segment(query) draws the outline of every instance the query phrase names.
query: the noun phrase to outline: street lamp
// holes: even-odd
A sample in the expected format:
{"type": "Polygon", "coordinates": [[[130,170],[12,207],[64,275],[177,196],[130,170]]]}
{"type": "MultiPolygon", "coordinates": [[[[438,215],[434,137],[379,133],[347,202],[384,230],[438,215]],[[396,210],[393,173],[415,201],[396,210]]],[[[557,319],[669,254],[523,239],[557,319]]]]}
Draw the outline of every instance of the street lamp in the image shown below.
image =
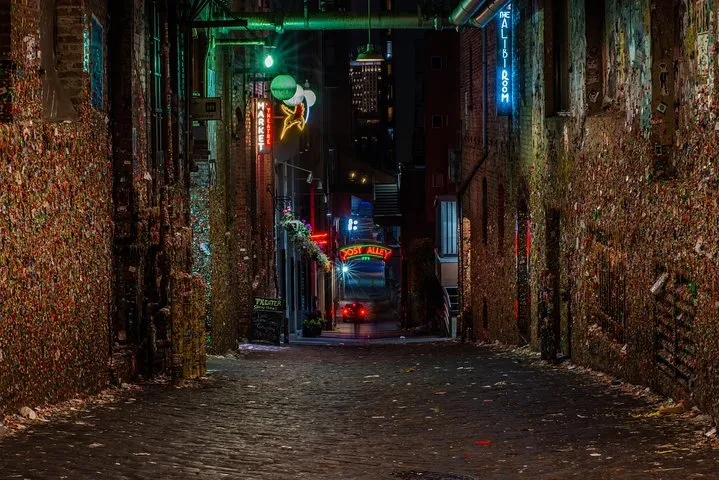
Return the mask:
{"type": "Polygon", "coordinates": [[[274,64],[274,60],[272,56],[273,55],[268,54],[265,58],[264,60],[264,64],[265,68],[270,69],[274,64]]]}
{"type": "Polygon", "coordinates": [[[357,62],[382,62],[384,59],[380,52],[376,51],[374,47],[371,42],[371,11],[370,0],[368,0],[368,41],[363,51],[361,47],[356,59],[357,62]]]}

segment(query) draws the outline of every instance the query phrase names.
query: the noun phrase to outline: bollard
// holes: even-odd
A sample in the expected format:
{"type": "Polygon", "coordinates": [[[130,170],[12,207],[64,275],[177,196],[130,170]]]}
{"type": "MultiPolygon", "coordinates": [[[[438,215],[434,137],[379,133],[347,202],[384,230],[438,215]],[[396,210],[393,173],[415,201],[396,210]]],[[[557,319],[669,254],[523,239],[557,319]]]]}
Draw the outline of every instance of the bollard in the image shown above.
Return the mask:
{"type": "Polygon", "coordinates": [[[290,343],[289,334],[289,318],[285,317],[283,321],[283,325],[284,333],[285,344],[289,344],[290,343]]]}

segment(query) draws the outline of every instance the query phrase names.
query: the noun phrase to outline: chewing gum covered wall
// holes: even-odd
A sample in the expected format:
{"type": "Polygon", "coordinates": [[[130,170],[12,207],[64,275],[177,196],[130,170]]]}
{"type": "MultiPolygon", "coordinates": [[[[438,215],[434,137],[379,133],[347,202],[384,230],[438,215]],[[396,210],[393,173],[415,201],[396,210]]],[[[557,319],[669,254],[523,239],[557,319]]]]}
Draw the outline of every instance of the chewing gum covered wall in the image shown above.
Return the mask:
{"type": "Polygon", "coordinates": [[[587,33],[598,20],[590,18],[585,1],[571,1],[570,34],[587,42],[574,42],[569,49],[570,62],[577,67],[570,72],[570,117],[544,119],[544,131],[535,131],[532,157],[525,157],[531,193],[533,289],[537,299],[542,269],[554,270],[549,264],[551,235],[559,234],[559,308],[563,343],[571,342],[571,357],[576,361],[655,388],[674,397],[693,400],[716,415],[719,395],[718,274],[719,194],[717,176],[718,143],[716,64],[716,6],[712,0],[604,1],[604,25],[597,37],[587,33]],[[547,224],[553,211],[557,219],[553,234],[547,224]]]}
{"type": "Polygon", "coordinates": [[[41,13],[44,1],[8,1],[10,12],[2,12],[0,31],[11,31],[11,47],[1,51],[0,78],[0,147],[0,415],[24,405],[33,406],[45,401],[57,401],[83,391],[91,391],[105,384],[108,358],[108,329],[111,299],[112,171],[104,97],[104,36],[101,28],[106,14],[92,3],[57,1],[58,23],[57,68],[49,68],[41,56],[41,13]],[[88,52],[90,32],[94,32],[93,51],[88,52]],[[74,34],[62,36],[63,29],[74,34]],[[50,91],[56,98],[47,99],[50,91]]]}

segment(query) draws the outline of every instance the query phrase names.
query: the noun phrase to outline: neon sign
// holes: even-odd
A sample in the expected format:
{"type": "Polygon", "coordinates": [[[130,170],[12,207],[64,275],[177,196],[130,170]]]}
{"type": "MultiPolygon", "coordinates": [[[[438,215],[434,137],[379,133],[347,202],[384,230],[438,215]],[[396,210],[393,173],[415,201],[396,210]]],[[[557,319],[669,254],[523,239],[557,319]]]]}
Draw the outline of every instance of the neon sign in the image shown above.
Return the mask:
{"type": "Polygon", "coordinates": [[[329,234],[327,233],[320,233],[316,234],[312,234],[310,238],[313,241],[319,246],[322,247],[326,246],[329,242],[328,243],[328,238],[329,234]]]}
{"type": "Polygon", "coordinates": [[[513,101],[512,94],[512,19],[511,2],[505,9],[499,12],[498,16],[497,35],[497,84],[496,88],[497,92],[497,115],[510,115],[512,112],[512,105],[513,101]]]}
{"type": "Polygon", "coordinates": [[[342,247],[339,252],[340,258],[343,262],[349,260],[359,259],[364,257],[383,260],[387,261],[392,256],[392,250],[384,245],[374,244],[356,244],[342,247]]]}
{"type": "Polygon", "coordinates": [[[259,153],[267,153],[271,152],[273,139],[272,114],[272,106],[271,102],[259,98],[256,103],[256,123],[257,145],[259,153]]]}
{"type": "Polygon", "coordinates": [[[306,125],[307,119],[306,114],[308,110],[303,102],[302,102],[291,108],[286,105],[281,105],[281,108],[285,116],[283,123],[283,127],[280,138],[282,140],[289,129],[296,126],[299,131],[303,131],[306,125]]]}

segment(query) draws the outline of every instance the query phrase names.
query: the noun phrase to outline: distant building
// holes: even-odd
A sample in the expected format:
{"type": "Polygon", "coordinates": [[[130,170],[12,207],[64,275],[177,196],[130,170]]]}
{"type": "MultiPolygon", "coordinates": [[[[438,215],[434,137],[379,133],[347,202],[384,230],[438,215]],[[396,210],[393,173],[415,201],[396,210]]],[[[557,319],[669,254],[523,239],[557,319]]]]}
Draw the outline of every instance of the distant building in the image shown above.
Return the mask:
{"type": "Polygon", "coordinates": [[[382,76],[382,62],[364,62],[350,61],[350,79],[352,91],[352,104],[355,110],[363,120],[368,121],[373,117],[379,119],[379,106],[380,88],[382,76]]]}

